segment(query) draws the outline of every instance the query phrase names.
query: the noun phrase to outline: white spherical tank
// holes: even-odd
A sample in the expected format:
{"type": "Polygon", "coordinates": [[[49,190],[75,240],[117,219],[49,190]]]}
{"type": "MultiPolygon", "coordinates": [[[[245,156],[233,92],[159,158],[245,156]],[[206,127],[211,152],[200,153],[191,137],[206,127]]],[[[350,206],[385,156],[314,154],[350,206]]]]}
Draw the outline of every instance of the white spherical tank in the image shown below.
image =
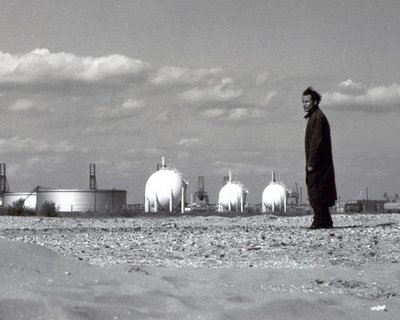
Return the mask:
{"type": "Polygon", "coordinates": [[[174,169],[168,169],[163,167],[151,175],[147,181],[145,188],[145,212],[157,212],[160,210],[169,210],[171,213],[182,202],[184,207],[184,196],[185,182],[180,172],[174,169]]]}
{"type": "Polygon", "coordinates": [[[219,212],[230,211],[239,211],[244,212],[244,206],[246,198],[247,191],[241,183],[237,181],[232,181],[231,174],[229,180],[221,189],[219,193],[218,204],[219,208],[219,212]]]}
{"type": "Polygon", "coordinates": [[[273,177],[270,183],[264,190],[262,194],[262,212],[268,212],[266,211],[275,212],[286,212],[286,189],[284,185],[275,181],[275,177],[273,172],[273,177]]]}

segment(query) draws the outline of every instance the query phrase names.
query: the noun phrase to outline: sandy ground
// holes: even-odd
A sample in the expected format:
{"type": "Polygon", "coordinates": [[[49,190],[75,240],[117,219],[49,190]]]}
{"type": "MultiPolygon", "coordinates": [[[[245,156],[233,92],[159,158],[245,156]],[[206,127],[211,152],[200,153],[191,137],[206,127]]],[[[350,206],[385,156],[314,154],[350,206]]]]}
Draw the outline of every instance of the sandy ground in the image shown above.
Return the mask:
{"type": "Polygon", "coordinates": [[[398,319],[400,312],[400,215],[335,215],[336,229],[309,231],[310,217],[285,217],[263,216],[226,218],[218,217],[192,217],[145,219],[60,219],[0,217],[0,319],[225,319],[398,319]]]}

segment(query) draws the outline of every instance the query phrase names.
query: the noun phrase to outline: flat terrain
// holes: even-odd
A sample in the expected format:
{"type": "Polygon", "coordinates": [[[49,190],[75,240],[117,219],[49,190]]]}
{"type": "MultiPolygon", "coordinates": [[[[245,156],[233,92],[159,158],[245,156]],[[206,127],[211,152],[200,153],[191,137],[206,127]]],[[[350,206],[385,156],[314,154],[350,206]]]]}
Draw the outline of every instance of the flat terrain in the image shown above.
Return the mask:
{"type": "Polygon", "coordinates": [[[400,214],[367,215],[351,215],[334,215],[335,228],[327,230],[308,230],[311,220],[311,216],[295,217],[278,217],[271,215],[244,217],[181,217],[85,219],[0,216],[0,254],[1,260],[0,319],[245,319],[397,319],[400,312],[400,214]]]}

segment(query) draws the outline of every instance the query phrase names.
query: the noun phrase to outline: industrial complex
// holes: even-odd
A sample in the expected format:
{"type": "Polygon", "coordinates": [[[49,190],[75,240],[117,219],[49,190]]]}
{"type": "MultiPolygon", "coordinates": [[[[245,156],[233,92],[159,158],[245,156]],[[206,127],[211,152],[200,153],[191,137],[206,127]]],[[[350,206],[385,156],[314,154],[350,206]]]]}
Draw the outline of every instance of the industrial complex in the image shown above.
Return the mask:
{"type": "Polygon", "coordinates": [[[1,202],[3,207],[11,206],[16,201],[23,199],[25,207],[36,211],[40,209],[44,203],[49,202],[54,203],[58,211],[63,212],[76,212],[113,211],[125,207],[127,203],[127,194],[126,190],[108,189],[98,189],[96,179],[96,169],[95,164],[90,164],[89,169],[89,189],[70,189],[52,188],[40,186],[36,186],[29,192],[10,192],[6,174],[6,166],[4,163],[0,165],[0,182],[1,202]]]}
{"type": "MultiPolygon", "coordinates": [[[[247,202],[248,189],[229,171],[227,176],[223,176],[223,183],[218,195],[218,202],[210,205],[208,195],[205,189],[205,180],[203,175],[198,177],[197,191],[187,196],[188,181],[179,170],[170,166],[163,156],[161,162],[157,164],[157,170],[148,178],[144,190],[144,204],[136,204],[134,208],[141,208],[145,213],[170,212],[180,213],[195,212],[244,212],[248,211],[264,213],[288,214],[293,213],[310,213],[311,209],[302,199],[302,189],[298,187],[296,182],[294,188],[289,188],[282,182],[277,179],[275,172],[272,172],[271,180],[260,195],[260,203],[252,205],[247,202]]],[[[89,164],[89,189],[66,189],[37,186],[26,192],[16,192],[10,191],[6,171],[6,164],[0,163],[0,202],[3,209],[14,205],[18,201],[22,201],[24,207],[37,212],[45,203],[53,203],[58,212],[112,212],[132,206],[127,204],[127,191],[114,189],[99,189],[97,185],[95,164],[89,164]]],[[[387,196],[382,200],[357,199],[343,202],[338,201],[333,211],[342,213],[363,212],[400,212],[400,199],[398,195],[391,198],[387,196]]]]}

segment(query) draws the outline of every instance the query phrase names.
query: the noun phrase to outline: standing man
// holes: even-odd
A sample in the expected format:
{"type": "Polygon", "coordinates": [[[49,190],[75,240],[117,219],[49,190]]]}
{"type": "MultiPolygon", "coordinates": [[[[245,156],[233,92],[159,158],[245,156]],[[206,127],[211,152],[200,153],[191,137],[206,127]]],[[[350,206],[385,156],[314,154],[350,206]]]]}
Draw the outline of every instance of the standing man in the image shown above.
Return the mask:
{"type": "Polygon", "coordinates": [[[310,86],[303,92],[302,101],[303,108],[306,113],[307,124],[305,136],[306,175],[306,182],[309,200],[314,212],[314,219],[309,229],[332,228],[333,224],[329,208],[334,205],[337,198],[334,169],[332,157],[332,151],[330,131],[330,127],[326,117],[319,107],[321,99],[321,95],[310,86]]]}

